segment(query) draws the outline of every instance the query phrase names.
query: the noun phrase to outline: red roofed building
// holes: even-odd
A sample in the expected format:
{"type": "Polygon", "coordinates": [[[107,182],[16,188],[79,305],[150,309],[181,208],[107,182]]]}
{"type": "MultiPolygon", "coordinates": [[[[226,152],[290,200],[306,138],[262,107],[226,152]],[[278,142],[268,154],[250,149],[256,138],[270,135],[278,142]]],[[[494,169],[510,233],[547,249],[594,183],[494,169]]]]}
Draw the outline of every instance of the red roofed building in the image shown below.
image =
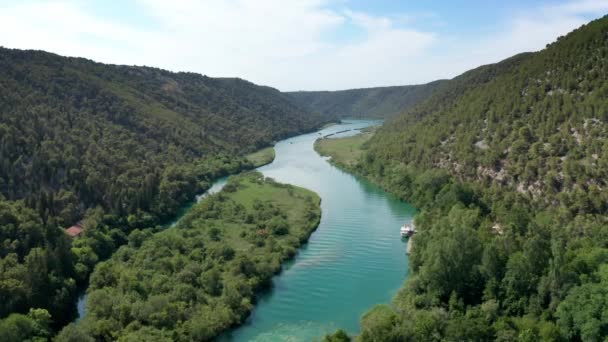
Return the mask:
{"type": "Polygon", "coordinates": [[[83,228],[79,225],[74,225],[65,230],[67,234],[72,237],[75,237],[81,234],[83,230],[83,228]]]}

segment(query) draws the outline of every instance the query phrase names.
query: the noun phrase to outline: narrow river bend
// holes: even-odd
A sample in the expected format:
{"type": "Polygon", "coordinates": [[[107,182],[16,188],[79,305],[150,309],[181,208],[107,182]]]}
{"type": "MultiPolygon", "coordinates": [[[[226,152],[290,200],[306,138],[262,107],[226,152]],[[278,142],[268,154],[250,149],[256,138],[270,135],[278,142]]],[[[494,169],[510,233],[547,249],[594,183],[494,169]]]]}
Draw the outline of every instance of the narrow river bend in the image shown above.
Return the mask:
{"type": "MultiPolygon", "coordinates": [[[[399,237],[399,228],[403,223],[412,219],[415,209],[364,180],[342,171],[330,164],[313,150],[313,143],[318,137],[345,130],[367,127],[375,122],[358,120],[345,122],[314,133],[295,137],[280,142],[275,146],[276,158],[272,163],[258,169],[264,174],[280,182],[301,186],[317,192],[322,199],[322,218],[318,228],[293,260],[285,265],[282,273],[273,279],[273,289],[258,297],[258,303],[246,323],[221,337],[220,341],[309,341],[342,327],[350,333],[358,333],[360,316],[377,303],[389,303],[407,276],[408,266],[405,251],[406,245],[399,237]]],[[[352,134],[352,130],[341,135],[352,134]]]]}
{"type": "MultiPolygon", "coordinates": [[[[335,136],[354,134],[356,130],[378,123],[373,121],[351,120],[317,132],[283,140],[275,145],[276,157],[272,163],[257,169],[267,176],[281,182],[301,186],[317,192],[322,199],[322,218],[318,228],[292,261],[285,264],[281,273],[273,278],[272,289],[260,295],[253,311],[245,324],[220,336],[219,341],[312,341],[339,328],[345,329],[352,334],[358,333],[360,317],[375,304],[389,302],[403,283],[408,273],[406,245],[399,237],[399,228],[405,222],[410,221],[415,213],[415,209],[366,181],[336,168],[313,150],[313,143],[319,137],[346,130],[350,130],[335,136]]],[[[208,193],[219,192],[226,182],[226,177],[216,181],[208,193]]],[[[78,306],[79,317],[84,316],[86,295],[79,297],[78,306]]],[[[184,208],[181,217],[191,205],[184,208]]]]}

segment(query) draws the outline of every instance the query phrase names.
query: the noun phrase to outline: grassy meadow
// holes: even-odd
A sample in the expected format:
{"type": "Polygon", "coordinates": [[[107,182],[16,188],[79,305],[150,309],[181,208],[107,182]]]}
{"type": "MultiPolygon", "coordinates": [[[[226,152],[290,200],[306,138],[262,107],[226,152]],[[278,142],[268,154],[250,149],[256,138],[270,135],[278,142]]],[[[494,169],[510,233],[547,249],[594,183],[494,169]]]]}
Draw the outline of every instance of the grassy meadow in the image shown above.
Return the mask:
{"type": "Polygon", "coordinates": [[[275,157],[275,151],[273,147],[268,147],[249,154],[244,157],[253,164],[255,168],[271,163],[275,157]]]}
{"type": "Polygon", "coordinates": [[[327,156],[331,157],[331,162],[348,168],[354,166],[359,160],[365,148],[364,144],[374,135],[375,129],[371,128],[372,129],[365,129],[359,134],[352,136],[337,138],[330,137],[328,138],[321,138],[315,141],[314,148],[321,156],[327,156]]]}

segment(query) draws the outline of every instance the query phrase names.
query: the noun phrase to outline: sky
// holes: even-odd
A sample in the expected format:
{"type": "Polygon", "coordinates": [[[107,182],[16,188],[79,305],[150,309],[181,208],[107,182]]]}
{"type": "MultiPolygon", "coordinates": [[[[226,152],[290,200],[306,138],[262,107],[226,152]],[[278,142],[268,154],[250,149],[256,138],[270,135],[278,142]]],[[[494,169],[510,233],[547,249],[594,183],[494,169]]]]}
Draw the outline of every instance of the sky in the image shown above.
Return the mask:
{"type": "Polygon", "coordinates": [[[608,0],[497,1],[377,0],[158,0],[22,0],[16,1],[0,0],[0,47],[44,50],[67,56],[85,57],[103,63],[152,66],[170,70],[195,72],[214,77],[238,77],[285,91],[304,90],[330,90],[425,83],[438,79],[451,78],[480,65],[497,62],[520,52],[540,50],[559,36],[608,13],[608,0]]]}

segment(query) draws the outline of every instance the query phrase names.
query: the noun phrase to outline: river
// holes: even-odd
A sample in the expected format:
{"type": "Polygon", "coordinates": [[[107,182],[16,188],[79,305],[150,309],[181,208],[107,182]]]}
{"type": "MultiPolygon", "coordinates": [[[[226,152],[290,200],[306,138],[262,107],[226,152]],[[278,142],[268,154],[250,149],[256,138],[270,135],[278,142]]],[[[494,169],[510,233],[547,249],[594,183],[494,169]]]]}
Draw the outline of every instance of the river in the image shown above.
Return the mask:
{"type": "MultiPolygon", "coordinates": [[[[358,333],[360,317],[375,304],[389,302],[403,283],[408,274],[408,262],[405,254],[406,244],[400,239],[399,228],[405,222],[411,221],[415,212],[414,208],[366,181],[336,168],[313,150],[313,143],[319,137],[350,129],[335,136],[355,134],[357,130],[378,123],[374,121],[350,120],[314,133],[299,136],[281,141],[275,145],[276,157],[272,163],[257,169],[264,174],[280,182],[301,186],[317,192],[321,196],[322,218],[318,228],[294,258],[285,264],[281,273],[273,278],[273,287],[258,297],[255,308],[245,323],[221,336],[219,341],[308,341],[320,338],[326,333],[342,328],[353,334],[358,333]]],[[[219,179],[208,192],[214,193],[222,188],[227,180],[219,179]]],[[[85,296],[78,302],[79,314],[84,315],[85,296]]]]}
{"type": "MultiPolygon", "coordinates": [[[[263,174],[280,182],[301,186],[317,192],[322,199],[322,217],[319,227],[312,235],[308,243],[302,247],[293,261],[287,263],[281,273],[273,278],[273,288],[259,297],[255,308],[246,323],[221,337],[220,341],[309,341],[342,327],[350,333],[358,333],[360,317],[375,304],[388,303],[402,285],[408,273],[408,262],[405,254],[406,244],[400,240],[399,230],[402,223],[411,221],[416,209],[366,181],[336,168],[313,150],[313,143],[319,137],[341,131],[366,127],[377,122],[356,120],[344,122],[315,133],[295,137],[276,143],[276,157],[274,162],[259,169],[263,174]]],[[[347,135],[357,131],[350,131],[336,135],[347,135]]]]}

